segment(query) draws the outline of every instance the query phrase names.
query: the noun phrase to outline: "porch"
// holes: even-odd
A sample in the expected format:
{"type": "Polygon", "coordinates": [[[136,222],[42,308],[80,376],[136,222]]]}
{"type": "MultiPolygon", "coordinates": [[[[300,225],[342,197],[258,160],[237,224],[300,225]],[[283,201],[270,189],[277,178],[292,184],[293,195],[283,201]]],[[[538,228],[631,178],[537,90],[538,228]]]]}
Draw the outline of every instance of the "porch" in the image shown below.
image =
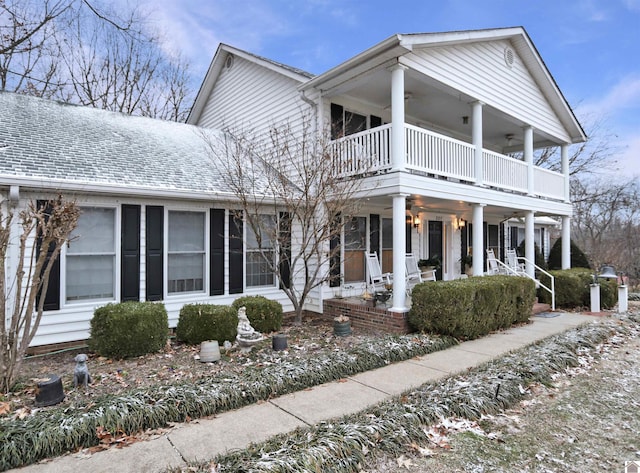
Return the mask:
{"type": "Polygon", "coordinates": [[[383,125],[340,138],[332,142],[332,154],[336,162],[336,170],[340,175],[347,177],[386,173],[395,170],[403,171],[422,176],[443,179],[458,183],[488,187],[496,190],[561,201],[566,200],[567,178],[564,174],[540,167],[508,155],[502,154],[483,148],[481,153],[476,153],[475,145],[406,123],[403,123],[403,132],[405,151],[405,159],[399,166],[393,163],[391,154],[392,124],[383,125]]]}

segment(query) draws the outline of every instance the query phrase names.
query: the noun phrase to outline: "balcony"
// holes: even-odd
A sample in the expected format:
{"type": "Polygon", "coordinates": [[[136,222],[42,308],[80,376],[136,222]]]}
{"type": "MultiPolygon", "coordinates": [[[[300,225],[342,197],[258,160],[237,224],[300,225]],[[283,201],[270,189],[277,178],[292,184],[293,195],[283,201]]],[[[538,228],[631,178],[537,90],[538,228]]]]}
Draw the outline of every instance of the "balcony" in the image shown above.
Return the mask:
{"type": "MultiPolygon", "coordinates": [[[[470,184],[478,184],[481,178],[482,184],[495,189],[533,195],[551,199],[564,200],[564,174],[533,166],[533,190],[528,190],[528,165],[523,161],[484,149],[482,155],[482,176],[475,176],[475,149],[474,145],[408,124],[404,124],[406,155],[404,162],[404,170],[432,177],[440,177],[470,184]]],[[[385,173],[392,169],[391,151],[391,123],[332,141],[332,151],[338,164],[336,168],[342,176],[363,175],[385,173]]]]}

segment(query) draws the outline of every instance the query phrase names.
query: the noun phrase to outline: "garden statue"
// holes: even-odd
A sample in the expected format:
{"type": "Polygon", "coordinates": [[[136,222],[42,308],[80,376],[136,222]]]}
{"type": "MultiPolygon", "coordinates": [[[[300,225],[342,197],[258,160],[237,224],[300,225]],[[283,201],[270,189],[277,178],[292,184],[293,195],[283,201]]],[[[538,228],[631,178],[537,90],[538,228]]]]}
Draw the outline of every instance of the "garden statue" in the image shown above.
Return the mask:
{"type": "Polygon", "coordinates": [[[238,317],[237,334],[236,339],[242,350],[242,351],[246,352],[250,351],[253,346],[264,339],[261,333],[257,332],[251,325],[246,313],[246,309],[244,306],[239,308],[238,313],[238,317]]]}
{"type": "Polygon", "coordinates": [[[87,364],[88,356],[85,354],[78,354],[74,359],[76,365],[74,369],[74,377],[73,375],[74,388],[77,388],[78,385],[83,385],[86,389],[92,381],[91,377],[88,370],[87,364]]]}

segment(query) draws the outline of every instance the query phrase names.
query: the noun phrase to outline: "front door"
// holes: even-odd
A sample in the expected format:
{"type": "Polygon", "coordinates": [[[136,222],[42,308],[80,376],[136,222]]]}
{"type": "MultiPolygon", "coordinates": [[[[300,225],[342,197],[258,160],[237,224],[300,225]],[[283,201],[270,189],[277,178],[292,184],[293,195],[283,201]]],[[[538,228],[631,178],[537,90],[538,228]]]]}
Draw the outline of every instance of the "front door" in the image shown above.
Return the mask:
{"type": "Polygon", "coordinates": [[[428,258],[437,258],[440,262],[439,268],[437,269],[436,276],[438,280],[442,280],[442,266],[444,262],[443,255],[443,221],[430,221],[428,223],[428,258]]]}

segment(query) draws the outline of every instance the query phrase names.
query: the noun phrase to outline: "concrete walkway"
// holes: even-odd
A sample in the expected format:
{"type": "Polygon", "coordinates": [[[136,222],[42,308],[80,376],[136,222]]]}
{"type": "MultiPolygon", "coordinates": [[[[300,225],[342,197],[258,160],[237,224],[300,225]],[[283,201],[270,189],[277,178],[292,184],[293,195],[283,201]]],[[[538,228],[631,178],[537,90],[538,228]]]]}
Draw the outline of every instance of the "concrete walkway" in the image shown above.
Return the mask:
{"type": "Polygon", "coordinates": [[[550,318],[531,317],[532,324],[503,331],[444,350],[356,375],[346,379],[321,385],[233,411],[223,413],[213,418],[199,419],[187,424],[179,424],[166,434],[154,439],[135,443],[129,447],[98,452],[92,455],[72,454],[11,471],[29,473],[73,473],[84,471],[95,473],[108,472],[130,473],[163,471],[169,467],[186,466],[186,461],[207,460],[227,451],[246,448],[250,443],[263,441],[277,434],[289,432],[298,427],[312,425],[321,421],[357,412],[407,390],[414,389],[427,382],[437,380],[479,365],[486,361],[550,336],[585,323],[600,319],[602,317],[560,312],[558,316],[550,318]]]}

